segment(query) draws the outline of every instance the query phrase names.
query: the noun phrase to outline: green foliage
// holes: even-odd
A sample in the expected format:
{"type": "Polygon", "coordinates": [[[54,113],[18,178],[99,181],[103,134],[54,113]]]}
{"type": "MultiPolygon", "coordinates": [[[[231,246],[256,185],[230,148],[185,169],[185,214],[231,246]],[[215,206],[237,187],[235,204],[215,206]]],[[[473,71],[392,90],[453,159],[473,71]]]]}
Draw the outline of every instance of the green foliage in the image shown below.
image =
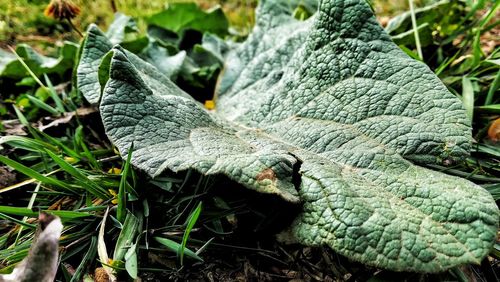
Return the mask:
{"type": "MultiPolygon", "coordinates": [[[[431,5],[426,6],[415,11],[418,32],[422,46],[425,47],[433,44],[435,38],[446,38],[455,32],[459,27],[457,23],[462,19],[465,4],[460,1],[443,0],[431,5]],[[433,31],[440,31],[438,32],[433,35],[433,31]]],[[[394,42],[399,45],[404,45],[408,47],[415,47],[415,40],[410,10],[395,17],[390,20],[385,29],[388,34],[391,35],[394,42]]]]}
{"type": "MultiPolygon", "coordinates": [[[[44,74],[51,74],[53,73],[62,75],[73,68],[74,58],[77,52],[78,46],[74,43],[66,41],[60,50],[59,58],[51,58],[39,54],[27,45],[21,44],[17,46],[16,53],[33,72],[37,76],[44,74]]],[[[0,63],[0,78],[10,78],[19,80],[30,75],[28,72],[22,65],[18,58],[14,55],[2,50],[0,53],[1,58],[0,63]]]]}
{"type": "Polygon", "coordinates": [[[208,11],[203,11],[196,3],[173,3],[168,5],[167,9],[159,13],[153,15],[147,19],[148,24],[157,26],[177,33],[186,29],[193,29],[202,32],[208,32],[223,36],[227,34],[228,30],[228,22],[224,13],[220,7],[215,7],[208,11]]]}
{"type": "MultiPolygon", "coordinates": [[[[208,33],[203,34],[198,31],[184,30],[178,34],[156,26],[150,26],[147,37],[143,37],[148,44],[139,48],[134,44],[131,49],[125,52],[139,64],[143,64],[142,68],[150,70],[152,66],[143,62],[139,56],[162,72],[153,76],[164,76],[163,80],[171,79],[179,84],[183,85],[192,92],[196,93],[196,89],[200,89],[207,94],[197,95],[200,100],[210,99],[210,89],[205,89],[208,85],[213,85],[222,65],[222,53],[229,49],[223,41],[216,42],[215,36],[208,33]],[[210,45],[206,48],[218,48],[212,50],[206,49],[203,44],[210,45]],[[138,56],[134,55],[133,50],[138,56]]],[[[110,51],[117,39],[126,37],[126,29],[112,30],[111,28],[122,26],[118,23],[125,20],[130,23],[131,19],[119,14],[115,21],[105,35],[96,25],[90,25],[82,45],[80,60],[77,70],[77,85],[89,103],[98,104],[100,97],[100,90],[104,85],[106,70],[99,74],[99,63],[105,54],[110,51]],[[115,36],[110,39],[110,35],[115,36]]],[[[205,29],[201,29],[202,32],[210,31],[210,25],[205,29]]],[[[124,47],[130,47],[130,42],[125,42],[124,47]]],[[[182,9],[185,5],[180,5],[176,10],[182,9]]],[[[185,9],[190,9],[191,5],[187,5],[185,9]]],[[[147,73],[153,74],[152,70],[147,73]]]]}
{"type": "Polygon", "coordinates": [[[125,219],[119,236],[117,240],[113,256],[113,261],[121,261],[125,258],[126,252],[127,254],[129,248],[132,246],[136,236],[139,230],[140,219],[133,215],[132,213],[128,212],[125,219]]]}
{"type": "Polygon", "coordinates": [[[190,215],[187,220],[186,224],[186,228],[182,239],[182,243],[180,247],[180,250],[178,251],[180,255],[180,264],[183,265],[184,263],[184,256],[186,249],[187,242],[190,234],[192,230],[200,215],[202,208],[202,203],[200,202],[196,207],[195,209],[190,215]]]}
{"type": "Polygon", "coordinates": [[[302,211],[289,230],[295,240],[310,245],[327,245],[342,254],[367,264],[399,271],[438,272],[465,263],[479,263],[492,247],[498,225],[498,210],[490,194],[473,183],[418,167],[405,159],[423,163],[438,163],[464,157],[470,149],[470,124],[459,100],[447,91],[427,67],[411,59],[398,48],[376,22],[364,0],[344,6],[334,1],[321,1],[319,13],[304,22],[296,21],[280,2],[265,1],[260,7],[255,30],[244,43],[227,56],[225,72],[220,81],[217,114],[210,113],[175,85],[159,80],[133,56],[116,47],[108,67],[109,78],[104,88],[100,109],[106,133],[123,155],[134,144],[132,163],[155,178],[166,169],[177,171],[193,168],[204,174],[224,174],[251,189],[265,193],[277,194],[289,201],[305,203],[302,211]],[[335,14],[349,15],[338,19],[335,14]]]}
{"type": "Polygon", "coordinates": [[[156,242],[157,241],[171,251],[175,252],[177,253],[179,257],[185,255],[191,258],[199,261],[203,261],[196,253],[191,250],[184,247],[180,244],[174,241],[167,238],[155,237],[156,242]]]}
{"type": "MultiPolygon", "coordinates": [[[[61,217],[64,224],[59,281],[86,280],[97,266],[120,281],[143,276],[145,272],[165,272],[181,280],[196,272],[200,261],[216,261],[243,250],[252,256],[284,262],[305,279],[310,279],[300,260],[307,253],[306,263],[320,261],[312,271],[317,279],[350,275],[359,280],[381,279],[446,281],[468,277],[466,267],[492,281],[490,264],[500,256],[498,243],[479,266],[452,267],[470,262],[478,264],[491,248],[498,223],[498,211],[491,197],[499,201],[500,150],[487,133],[499,113],[499,49],[488,44],[498,25],[494,17],[500,5],[486,1],[414,1],[417,8],[428,2],[431,6],[414,9],[421,43],[418,49],[409,12],[393,19],[384,33],[361,0],[343,1],[349,5],[335,7],[336,1],[323,1],[320,14],[316,14],[317,1],[274,1],[260,3],[253,33],[245,35],[253,23],[254,0],[236,5],[231,1],[222,3],[228,21],[220,9],[204,10],[192,4],[175,4],[160,12],[163,4],[119,1],[119,12],[105,33],[90,25],[78,54],[74,43],[66,43],[46,57],[26,45],[18,45],[17,55],[6,51],[0,53],[0,114],[2,134],[9,135],[0,138],[0,196],[3,204],[0,208],[0,247],[1,273],[9,273],[27,254],[34,236],[36,210],[46,210],[61,217]],[[269,249],[269,225],[273,233],[288,227],[279,239],[328,248],[303,248],[279,245],[277,249],[269,249]],[[217,82],[216,111],[208,111],[196,101],[211,100],[219,72],[225,67],[217,82]],[[408,58],[389,41],[391,37],[409,56],[423,60],[435,72],[452,94],[448,92],[427,67],[408,58]],[[207,174],[225,174],[253,191],[241,188],[222,177],[199,176],[194,170],[207,174]],[[393,270],[433,272],[452,268],[435,275],[388,271],[393,270]],[[98,105],[103,91],[101,114],[87,107],[87,102],[98,105]],[[350,259],[390,270],[361,267],[350,259]],[[111,141],[102,132],[101,116],[111,141]],[[227,22],[238,23],[238,32],[227,22]],[[72,69],[75,81],[68,83],[72,69]],[[267,196],[254,190],[282,196],[267,196]],[[145,24],[151,17],[158,23],[145,24]],[[135,169],[147,171],[154,179],[135,169]],[[244,220],[254,219],[256,227],[244,220]]],[[[76,0],[83,12],[77,22],[111,22],[112,15],[101,3],[76,0]]],[[[408,1],[380,5],[381,0],[372,1],[372,9],[383,14],[406,7],[408,1]]],[[[39,33],[63,32],[67,24],[37,20],[39,33]]],[[[32,33],[30,16],[19,35],[32,33]]],[[[0,34],[6,20],[0,11],[0,34]]]]}

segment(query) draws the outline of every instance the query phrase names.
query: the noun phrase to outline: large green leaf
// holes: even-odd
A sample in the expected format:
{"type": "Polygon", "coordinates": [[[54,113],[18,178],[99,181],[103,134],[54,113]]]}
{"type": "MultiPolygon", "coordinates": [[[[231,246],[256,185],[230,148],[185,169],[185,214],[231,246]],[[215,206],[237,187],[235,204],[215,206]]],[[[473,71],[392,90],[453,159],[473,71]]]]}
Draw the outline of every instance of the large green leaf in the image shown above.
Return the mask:
{"type": "Polygon", "coordinates": [[[105,34],[94,24],[89,25],[84,39],[81,46],[79,61],[76,72],[76,83],[79,89],[90,104],[98,104],[100,97],[100,92],[101,88],[99,81],[98,69],[101,61],[105,54],[110,51],[114,44],[122,43],[126,36],[127,31],[135,29],[135,22],[129,17],[120,13],[116,13],[114,20],[105,34]]]}
{"type": "Polygon", "coordinates": [[[173,3],[168,6],[166,10],[154,15],[147,19],[148,24],[152,24],[176,32],[178,32],[184,29],[193,29],[202,32],[209,32],[221,35],[227,34],[228,28],[228,22],[221,8],[219,7],[215,7],[208,11],[204,11],[198,7],[197,3],[173,3]]]}
{"type": "MultiPolygon", "coordinates": [[[[101,85],[99,79],[99,66],[103,57],[112,49],[113,44],[107,36],[95,25],[91,24],[87,31],[81,47],[81,51],[80,60],[77,69],[77,84],[79,89],[90,104],[98,104],[101,94],[101,85]]],[[[138,67],[139,64],[141,69],[147,76],[153,76],[157,80],[161,81],[167,84],[173,84],[166,78],[175,76],[181,67],[185,55],[185,51],[173,56],[161,55],[162,50],[152,42],[142,53],[145,57],[152,65],[140,59],[139,57],[128,51],[124,51],[138,67]]],[[[107,34],[112,34],[116,40],[116,32],[109,33],[107,34]]],[[[121,21],[121,16],[116,19],[121,21]]]]}
{"type": "Polygon", "coordinates": [[[156,42],[152,42],[140,55],[155,66],[160,72],[169,77],[174,78],[178,73],[181,69],[181,67],[186,58],[186,51],[181,51],[174,55],[170,56],[166,48],[162,47],[156,42]]]}
{"type": "Polygon", "coordinates": [[[98,68],[102,58],[104,57],[106,53],[110,51],[113,45],[96,25],[91,24],[88,29],[85,37],[81,46],[81,52],[79,64],[77,67],[76,76],[77,74],[76,81],[79,91],[82,92],[87,101],[92,104],[98,104],[100,97],[100,92],[101,88],[99,82],[98,68]]]}
{"type": "MultiPolygon", "coordinates": [[[[16,49],[16,52],[19,56],[34,73],[39,76],[45,74],[57,74],[62,75],[66,72],[72,69],[75,57],[77,53],[78,45],[71,42],[64,42],[64,44],[60,49],[58,58],[55,58],[44,56],[38,53],[29,46],[24,44],[19,44],[16,49]]],[[[20,79],[29,75],[27,70],[18,59],[15,55],[6,51],[0,50],[0,77],[5,77],[13,79],[20,79]]]]}
{"type": "Polygon", "coordinates": [[[471,140],[470,126],[460,102],[425,65],[410,58],[396,46],[378,24],[365,0],[322,0],[317,14],[304,22],[295,21],[281,2],[261,1],[254,31],[244,43],[227,56],[225,71],[220,81],[216,113],[209,112],[172,83],[156,80],[143,69],[138,61],[119,48],[113,49],[112,57],[103,66],[109,67],[109,78],[104,89],[100,109],[106,132],[124,157],[132,144],[134,149],[131,162],[154,177],[168,169],[175,171],[193,168],[205,174],[224,174],[251,189],[261,192],[278,194],[286,200],[303,203],[303,210],[289,229],[292,239],[311,246],[327,245],[339,253],[366,264],[398,271],[438,272],[460,264],[477,263],[488,253],[495,240],[499,216],[498,208],[488,192],[469,181],[419,167],[411,162],[438,162],[462,159],[469,152],[471,140]]]}
{"type": "Polygon", "coordinates": [[[130,17],[121,13],[116,13],[114,20],[109,27],[106,33],[106,37],[109,39],[112,44],[118,44],[124,42],[126,35],[131,31],[137,31],[137,27],[135,21],[130,17]]]}

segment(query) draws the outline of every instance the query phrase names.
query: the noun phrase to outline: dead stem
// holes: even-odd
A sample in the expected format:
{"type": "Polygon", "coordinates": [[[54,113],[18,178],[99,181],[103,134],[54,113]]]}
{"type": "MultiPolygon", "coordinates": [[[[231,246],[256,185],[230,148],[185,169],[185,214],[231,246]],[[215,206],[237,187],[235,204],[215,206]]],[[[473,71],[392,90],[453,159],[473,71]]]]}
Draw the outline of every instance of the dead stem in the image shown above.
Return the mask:
{"type": "Polygon", "coordinates": [[[73,30],[77,32],[82,39],[84,37],[81,31],[74,25],[69,17],[66,18],[66,19],[73,30]]]}

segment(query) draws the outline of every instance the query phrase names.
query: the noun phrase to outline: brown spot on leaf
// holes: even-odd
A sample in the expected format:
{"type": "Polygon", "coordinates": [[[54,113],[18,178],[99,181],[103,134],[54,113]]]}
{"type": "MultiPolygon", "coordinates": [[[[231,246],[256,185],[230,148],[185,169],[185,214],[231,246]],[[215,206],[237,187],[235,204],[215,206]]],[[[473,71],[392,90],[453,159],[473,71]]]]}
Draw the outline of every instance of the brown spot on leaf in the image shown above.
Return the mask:
{"type": "Polygon", "coordinates": [[[268,179],[272,181],[273,181],[276,179],[276,175],[274,171],[270,168],[267,168],[258,174],[256,178],[257,181],[262,181],[268,179]]]}

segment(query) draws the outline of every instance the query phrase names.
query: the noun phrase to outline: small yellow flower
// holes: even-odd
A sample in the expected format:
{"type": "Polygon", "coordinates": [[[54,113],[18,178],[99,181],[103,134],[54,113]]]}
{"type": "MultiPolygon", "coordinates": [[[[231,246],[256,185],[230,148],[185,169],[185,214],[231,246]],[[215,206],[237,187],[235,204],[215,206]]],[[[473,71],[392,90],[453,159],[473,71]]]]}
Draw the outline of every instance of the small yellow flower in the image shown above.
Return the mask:
{"type": "Polygon", "coordinates": [[[206,100],[204,105],[206,109],[211,110],[215,109],[215,104],[214,100],[206,100]]]}
{"type": "Polygon", "coordinates": [[[76,17],[80,12],[80,8],[75,4],[69,0],[52,0],[46,8],[44,12],[45,15],[48,16],[52,17],[58,20],[71,19],[76,17]]]}
{"type": "Polygon", "coordinates": [[[113,201],[112,199],[111,203],[116,205],[117,203],[118,205],[118,200],[117,196],[118,194],[115,190],[111,189],[108,189],[108,191],[113,197],[113,201]]]}
{"type": "Polygon", "coordinates": [[[112,168],[108,170],[108,173],[111,174],[115,174],[117,175],[121,173],[121,169],[119,168],[112,168]]]}
{"type": "Polygon", "coordinates": [[[64,157],[64,160],[69,163],[72,164],[77,162],[77,161],[76,159],[72,157],[66,157],[68,156],[64,157]]]}

